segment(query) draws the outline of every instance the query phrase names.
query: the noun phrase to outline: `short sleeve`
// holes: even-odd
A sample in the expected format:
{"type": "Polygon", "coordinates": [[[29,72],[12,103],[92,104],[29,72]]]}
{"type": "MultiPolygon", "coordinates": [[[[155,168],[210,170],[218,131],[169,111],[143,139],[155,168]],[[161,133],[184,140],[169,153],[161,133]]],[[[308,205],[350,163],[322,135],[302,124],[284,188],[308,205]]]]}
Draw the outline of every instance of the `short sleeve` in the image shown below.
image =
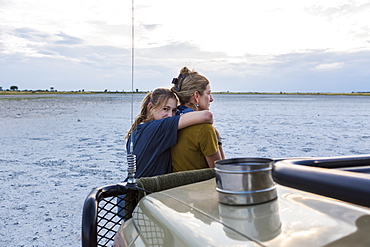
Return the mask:
{"type": "Polygon", "coordinates": [[[203,125],[198,136],[199,140],[200,149],[204,156],[210,156],[216,153],[218,149],[218,145],[217,136],[214,128],[213,125],[209,124],[203,124],[203,125]]]}

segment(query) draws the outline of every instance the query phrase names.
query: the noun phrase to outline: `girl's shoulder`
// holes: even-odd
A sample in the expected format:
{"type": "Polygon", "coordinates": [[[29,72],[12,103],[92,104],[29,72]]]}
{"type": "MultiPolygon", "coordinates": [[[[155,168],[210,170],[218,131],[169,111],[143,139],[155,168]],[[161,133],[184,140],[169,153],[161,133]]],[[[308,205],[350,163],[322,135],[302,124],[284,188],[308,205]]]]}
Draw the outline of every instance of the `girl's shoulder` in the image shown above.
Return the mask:
{"type": "Polygon", "coordinates": [[[168,125],[176,123],[179,121],[180,117],[180,116],[175,115],[177,116],[166,118],[165,118],[157,120],[153,120],[148,122],[142,123],[139,125],[138,126],[138,127],[141,126],[141,128],[147,127],[147,126],[164,125],[168,124],[168,125]]]}

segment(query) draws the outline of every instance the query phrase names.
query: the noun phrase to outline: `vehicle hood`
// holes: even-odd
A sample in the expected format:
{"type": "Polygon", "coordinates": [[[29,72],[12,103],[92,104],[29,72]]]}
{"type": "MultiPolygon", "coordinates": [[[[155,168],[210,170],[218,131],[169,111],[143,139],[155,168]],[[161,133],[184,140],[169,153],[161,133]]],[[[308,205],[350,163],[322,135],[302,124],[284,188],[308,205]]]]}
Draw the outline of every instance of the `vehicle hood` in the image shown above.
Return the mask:
{"type": "Polygon", "coordinates": [[[247,206],[231,206],[219,203],[215,178],[206,181],[179,187],[147,195],[140,201],[133,214],[133,221],[145,245],[152,245],[156,244],[168,246],[299,246],[370,246],[370,238],[368,234],[370,230],[370,210],[367,208],[279,185],[275,186],[279,197],[272,201],[260,204],[247,206]]]}

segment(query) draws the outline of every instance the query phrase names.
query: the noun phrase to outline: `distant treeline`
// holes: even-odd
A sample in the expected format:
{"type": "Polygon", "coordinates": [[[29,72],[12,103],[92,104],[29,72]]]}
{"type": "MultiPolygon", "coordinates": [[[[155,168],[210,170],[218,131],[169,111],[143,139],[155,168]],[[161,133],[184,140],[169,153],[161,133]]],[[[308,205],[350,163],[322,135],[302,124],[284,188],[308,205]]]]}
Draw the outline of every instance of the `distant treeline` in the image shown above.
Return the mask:
{"type": "Polygon", "coordinates": [[[322,92],[231,92],[227,91],[225,92],[212,92],[212,94],[271,94],[275,95],[277,94],[296,95],[364,95],[368,96],[370,95],[370,91],[368,92],[358,92],[344,93],[340,93],[322,92]]]}
{"type": "MultiPolygon", "coordinates": [[[[58,91],[53,89],[51,90],[0,90],[0,94],[57,94],[92,94],[107,93],[130,94],[134,93],[135,94],[141,94],[150,92],[148,91],[140,91],[136,89],[134,92],[121,90],[123,91],[108,91],[107,89],[102,91],[85,91],[84,89],[75,91],[58,91]]],[[[370,92],[361,92],[341,93],[319,92],[235,92],[226,91],[222,92],[212,92],[212,94],[263,94],[280,95],[278,94],[287,95],[355,95],[370,96],[370,92]]]]}

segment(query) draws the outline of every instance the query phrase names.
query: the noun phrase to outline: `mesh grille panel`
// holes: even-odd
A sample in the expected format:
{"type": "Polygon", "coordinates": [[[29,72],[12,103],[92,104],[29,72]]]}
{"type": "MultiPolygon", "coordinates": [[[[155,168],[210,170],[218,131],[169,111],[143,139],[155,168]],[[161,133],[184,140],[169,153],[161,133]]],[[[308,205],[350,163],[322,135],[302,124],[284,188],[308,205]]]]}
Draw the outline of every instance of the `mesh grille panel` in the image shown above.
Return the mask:
{"type": "Polygon", "coordinates": [[[132,216],[132,212],[136,204],[136,199],[135,197],[136,193],[129,193],[129,194],[104,198],[100,201],[98,206],[97,227],[97,240],[98,246],[112,246],[113,244],[115,235],[124,220],[130,219],[132,216]]]}

